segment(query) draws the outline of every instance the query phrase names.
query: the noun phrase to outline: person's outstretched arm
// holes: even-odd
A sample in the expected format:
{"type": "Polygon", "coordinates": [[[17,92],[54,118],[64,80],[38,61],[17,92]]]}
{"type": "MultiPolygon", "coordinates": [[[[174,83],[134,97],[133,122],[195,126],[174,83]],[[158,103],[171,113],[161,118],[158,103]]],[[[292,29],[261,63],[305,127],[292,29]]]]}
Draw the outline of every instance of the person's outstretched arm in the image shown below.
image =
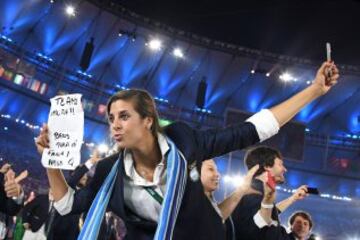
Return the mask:
{"type": "Polygon", "coordinates": [[[256,165],[248,171],[247,175],[244,178],[244,180],[242,184],[238,187],[236,189],[232,194],[221,202],[218,206],[221,212],[223,220],[226,220],[232,213],[236,207],[239,203],[243,196],[247,194],[256,193],[257,191],[251,188],[251,183],[254,175],[259,168],[259,165],[256,165]]]}
{"type": "Polygon", "coordinates": [[[304,199],[307,195],[307,187],[306,185],[302,185],[288,198],[287,198],[276,204],[277,209],[281,212],[285,211],[285,210],[297,201],[300,200],[304,199]]]}
{"type": "Polygon", "coordinates": [[[330,62],[324,62],[318,70],[315,78],[312,85],[310,86],[281,103],[271,108],[270,110],[278,122],[280,127],[287,123],[290,120],[305,106],[317,98],[325,94],[336,84],[339,77],[339,72],[335,64],[330,62]],[[331,71],[331,77],[327,77],[326,74],[329,68],[331,71]]]}

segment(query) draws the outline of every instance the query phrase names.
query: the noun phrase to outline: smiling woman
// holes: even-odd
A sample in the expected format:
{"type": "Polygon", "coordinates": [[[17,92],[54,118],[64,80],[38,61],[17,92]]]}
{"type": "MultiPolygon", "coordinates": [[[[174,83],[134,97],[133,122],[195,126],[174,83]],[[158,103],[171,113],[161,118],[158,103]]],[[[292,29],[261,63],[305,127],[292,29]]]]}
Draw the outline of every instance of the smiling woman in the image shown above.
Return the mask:
{"type": "MultiPolygon", "coordinates": [[[[78,239],[96,239],[98,235],[100,224],[106,210],[110,210],[123,219],[127,228],[126,239],[212,239],[217,240],[226,238],[226,232],[218,214],[204,193],[204,189],[195,172],[200,171],[201,165],[204,160],[219,156],[235,150],[241,149],[271,137],[305,105],[316,98],[324,94],[337,82],[338,72],[334,63],[324,63],[319,70],[313,84],[291,98],[269,110],[265,109],[254,115],[244,122],[222,129],[213,129],[204,131],[196,130],[183,123],[173,123],[161,130],[158,121],[158,116],[154,100],[147,91],[135,89],[120,91],[112,96],[108,102],[107,111],[111,134],[121,151],[99,162],[92,181],[88,186],[80,190],[76,191],[68,186],[60,169],[47,169],[48,177],[55,201],[55,206],[60,214],[81,213],[89,210],[85,224],[78,239]],[[333,68],[335,74],[329,79],[325,78],[325,68],[333,68]]],[[[48,147],[48,129],[45,125],[36,141],[39,153],[43,152],[44,148],[48,147]]],[[[238,202],[244,194],[249,190],[245,188],[235,195],[238,202]]],[[[236,206],[236,200],[230,205],[236,206]]],[[[232,213],[228,211],[227,216],[232,213]]]]}

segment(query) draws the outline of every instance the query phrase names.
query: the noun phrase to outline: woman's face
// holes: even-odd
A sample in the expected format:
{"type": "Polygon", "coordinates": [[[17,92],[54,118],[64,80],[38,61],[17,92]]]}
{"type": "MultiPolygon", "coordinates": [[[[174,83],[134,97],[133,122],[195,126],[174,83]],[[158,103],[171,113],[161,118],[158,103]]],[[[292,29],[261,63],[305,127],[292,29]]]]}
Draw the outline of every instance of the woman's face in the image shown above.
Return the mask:
{"type": "Polygon", "coordinates": [[[114,139],[120,148],[124,148],[131,149],[139,145],[139,144],[149,133],[151,136],[151,127],[153,120],[149,117],[142,118],[135,110],[132,101],[118,100],[111,104],[109,115],[109,122],[111,134],[114,139]]]}
{"type": "Polygon", "coordinates": [[[201,181],[203,185],[204,189],[204,191],[208,192],[212,192],[216,190],[217,189],[219,185],[220,175],[217,169],[217,167],[214,161],[212,160],[205,160],[207,161],[203,161],[201,169],[201,181]]]}

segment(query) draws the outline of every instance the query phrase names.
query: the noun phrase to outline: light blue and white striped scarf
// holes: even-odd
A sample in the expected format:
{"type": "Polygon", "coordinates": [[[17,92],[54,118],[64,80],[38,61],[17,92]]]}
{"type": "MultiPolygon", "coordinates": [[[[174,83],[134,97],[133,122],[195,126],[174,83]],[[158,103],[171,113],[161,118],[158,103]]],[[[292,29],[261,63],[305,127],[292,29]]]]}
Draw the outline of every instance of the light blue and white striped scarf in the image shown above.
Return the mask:
{"type": "MultiPolygon", "coordinates": [[[[171,239],[184,193],[186,184],[187,174],[187,162],[175,145],[168,137],[167,139],[170,149],[166,159],[167,167],[167,182],[166,191],[162,205],[158,224],[155,235],[154,240],[158,240],[171,239]]],[[[118,169],[118,166],[120,159],[118,159],[113,166],[109,174],[106,178],[95,198],[91,206],[82,229],[78,238],[78,240],[88,240],[97,239],[102,221],[113,189],[118,169]]]]}

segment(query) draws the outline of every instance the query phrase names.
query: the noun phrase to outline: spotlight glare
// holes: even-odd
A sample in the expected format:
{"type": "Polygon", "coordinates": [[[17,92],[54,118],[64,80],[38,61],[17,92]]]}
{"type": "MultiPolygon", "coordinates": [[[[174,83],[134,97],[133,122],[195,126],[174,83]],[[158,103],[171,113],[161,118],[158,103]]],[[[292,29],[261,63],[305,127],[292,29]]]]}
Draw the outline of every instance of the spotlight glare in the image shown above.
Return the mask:
{"type": "Polygon", "coordinates": [[[237,187],[244,183],[243,182],[244,180],[242,176],[238,175],[233,176],[225,175],[223,179],[224,182],[227,183],[231,184],[235,187],[237,187]]]}
{"type": "Polygon", "coordinates": [[[242,185],[244,180],[242,176],[234,176],[233,179],[233,185],[236,187],[240,186],[241,185],[242,185]]]}
{"type": "Polygon", "coordinates": [[[321,236],[317,235],[315,238],[315,240],[322,240],[321,236]]]}
{"type": "Polygon", "coordinates": [[[176,57],[181,58],[183,58],[184,55],[181,49],[179,48],[175,48],[173,51],[173,55],[176,57]]]}
{"type": "MultiPolygon", "coordinates": [[[[351,236],[353,237],[348,236],[347,240],[360,240],[360,238],[357,236],[351,236]]],[[[316,238],[316,240],[317,240],[317,239],[316,238]]],[[[321,240],[321,239],[320,238],[320,240],[321,240]]]]}
{"type": "Polygon", "coordinates": [[[251,74],[255,74],[255,70],[251,70],[251,74]]]}
{"type": "Polygon", "coordinates": [[[155,39],[151,40],[148,44],[148,45],[151,50],[156,50],[156,51],[161,49],[162,45],[162,42],[161,41],[157,39],[155,39]]]}
{"type": "Polygon", "coordinates": [[[227,175],[225,175],[224,178],[224,182],[227,182],[225,183],[231,182],[231,177],[227,175]]]}
{"type": "Polygon", "coordinates": [[[65,11],[67,15],[71,16],[75,16],[75,8],[71,5],[67,5],[65,11]]]}
{"type": "Polygon", "coordinates": [[[109,151],[109,147],[105,144],[100,144],[97,148],[100,153],[107,153],[109,151]]]}
{"type": "Polygon", "coordinates": [[[270,77],[270,73],[266,73],[266,77],[270,77]]]}
{"type": "Polygon", "coordinates": [[[279,78],[283,81],[286,82],[292,81],[296,81],[297,79],[293,77],[290,73],[284,72],[286,73],[281,74],[279,78]]]}

